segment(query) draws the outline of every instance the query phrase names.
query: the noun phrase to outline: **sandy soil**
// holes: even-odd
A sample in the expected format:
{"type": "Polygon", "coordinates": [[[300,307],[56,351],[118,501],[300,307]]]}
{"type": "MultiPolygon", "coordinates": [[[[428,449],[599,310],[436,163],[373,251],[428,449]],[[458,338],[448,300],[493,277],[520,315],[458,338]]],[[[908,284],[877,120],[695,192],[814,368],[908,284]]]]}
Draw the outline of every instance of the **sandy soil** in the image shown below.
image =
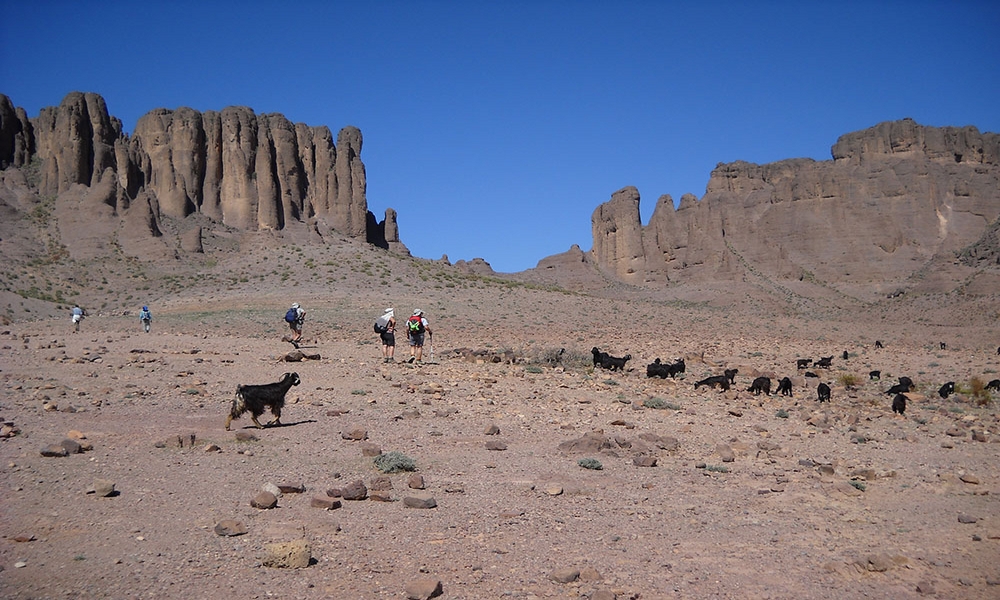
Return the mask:
{"type": "MultiPolygon", "coordinates": [[[[0,596],[7,598],[407,598],[423,580],[441,584],[442,598],[1000,598],[1000,490],[998,396],[980,407],[971,386],[1000,377],[995,302],[940,296],[834,310],[833,302],[797,299],[795,306],[758,288],[672,290],[670,297],[611,286],[587,294],[463,275],[344,244],[321,255],[294,255],[277,274],[249,249],[179,283],[145,273],[146,290],[125,274],[106,285],[117,294],[87,296],[91,314],[75,334],[66,314],[0,326],[0,414],[10,437],[1,439],[3,504],[0,510],[0,596]],[[424,308],[435,333],[427,365],[383,364],[371,321],[387,305],[402,315],[424,308]],[[290,390],[280,426],[256,430],[246,415],[228,433],[222,426],[237,384],[274,382],[285,372],[297,372],[303,382],[290,390]],[[283,309],[294,299],[308,311],[303,351],[321,359],[287,363],[283,309]],[[391,490],[381,490],[372,450],[412,457],[426,489],[410,489],[410,473],[390,474],[391,490]],[[264,567],[270,543],[306,540],[313,560],[305,569],[264,567]],[[311,502],[361,479],[371,497],[325,511],[311,502]],[[793,397],[754,395],[745,390],[758,375],[793,378],[793,397]],[[676,380],[647,379],[644,366],[655,359],[686,358],[687,371],[676,380]],[[904,417],[892,414],[887,390],[902,375],[916,382],[904,417]],[[593,369],[591,347],[633,356],[624,373],[593,369]],[[250,501],[268,484],[304,486],[303,493],[283,493],[274,509],[253,508],[250,501]],[[63,457],[44,457],[40,450],[72,435],[91,449],[63,457]],[[695,380],[739,368],[732,390],[693,389],[695,380]],[[833,366],[808,379],[794,361],[833,355],[833,366]],[[152,334],[143,333],[134,312],[148,302],[154,313],[152,334]],[[215,526],[228,518],[243,523],[246,534],[217,536],[215,526]],[[573,452],[563,447],[590,434],[604,444],[573,452]],[[436,508],[408,508],[406,497],[433,497],[436,508]],[[115,483],[114,496],[88,493],[101,479],[115,483]],[[815,401],[819,380],[833,387],[830,404],[815,401]],[[936,390],[954,380],[960,393],[942,400],[936,390]],[[483,352],[479,360],[463,358],[462,348],[483,352]],[[601,462],[600,471],[579,466],[587,458],[601,462]],[[507,351],[517,360],[490,362],[507,351]],[[366,440],[345,439],[362,429],[366,440]]],[[[397,360],[409,354],[400,334],[397,360]]]]}

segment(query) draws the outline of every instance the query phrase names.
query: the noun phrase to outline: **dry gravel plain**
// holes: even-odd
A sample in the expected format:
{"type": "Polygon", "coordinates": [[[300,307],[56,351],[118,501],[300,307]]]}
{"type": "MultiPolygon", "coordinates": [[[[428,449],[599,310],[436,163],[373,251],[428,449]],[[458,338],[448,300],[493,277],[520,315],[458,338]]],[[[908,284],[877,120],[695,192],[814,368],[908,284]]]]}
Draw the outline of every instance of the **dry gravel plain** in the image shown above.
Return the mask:
{"type": "MultiPolygon", "coordinates": [[[[36,307],[0,327],[1,438],[0,595],[5,598],[428,598],[751,598],[1000,598],[1000,424],[996,393],[974,396],[974,385],[999,377],[997,296],[930,295],[869,304],[777,294],[765,286],[745,284],[649,292],[606,283],[580,291],[479,276],[346,243],[324,249],[290,249],[277,270],[262,265],[263,247],[233,253],[184,276],[170,273],[102,271],[108,292],[81,297],[90,314],[77,334],[66,314],[36,307]],[[425,309],[435,334],[427,365],[383,364],[370,322],[386,306],[425,309]],[[237,384],[275,382],[284,372],[297,372],[303,382],[290,390],[280,426],[256,430],[245,415],[227,433],[222,426],[237,384]],[[281,314],[292,299],[308,310],[303,352],[320,358],[287,363],[281,314]],[[793,378],[793,397],[754,395],[745,390],[759,375],[793,378]],[[268,567],[276,544],[292,542],[309,551],[305,568],[268,567]],[[886,390],[901,375],[915,380],[905,416],[893,415],[886,390]],[[591,347],[633,356],[624,373],[593,369],[591,347]],[[684,357],[687,371],[675,380],[646,378],[647,363],[684,357]],[[416,471],[384,474],[374,466],[377,453],[399,452],[413,460],[416,471]],[[693,382],[732,367],[739,370],[732,390],[694,389],[693,382]],[[250,503],[268,484],[285,488],[274,509],[253,508],[250,503]],[[60,457],[42,456],[42,448],[76,437],[86,450],[60,457]],[[833,355],[832,367],[807,378],[794,361],[833,355]],[[325,505],[359,481],[369,490],[366,498],[325,505]],[[143,333],[134,313],[147,302],[155,313],[152,334],[143,333]],[[230,519],[245,528],[243,535],[219,536],[215,528],[230,519]],[[831,402],[816,402],[817,381],[831,384],[831,402]],[[942,400],[936,390],[951,379],[959,393],[942,400]],[[602,469],[582,468],[581,459],[598,461],[602,469]],[[93,493],[111,482],[114,495],[93,493]]],[[[396,358],[408,355],[401,335],[396,358]]]]}

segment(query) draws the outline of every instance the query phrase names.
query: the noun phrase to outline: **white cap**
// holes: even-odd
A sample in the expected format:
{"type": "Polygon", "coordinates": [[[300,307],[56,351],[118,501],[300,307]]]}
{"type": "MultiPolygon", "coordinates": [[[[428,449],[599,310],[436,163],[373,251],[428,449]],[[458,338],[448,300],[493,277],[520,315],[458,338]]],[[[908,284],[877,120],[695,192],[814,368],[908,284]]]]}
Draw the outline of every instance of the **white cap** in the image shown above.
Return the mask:
{"type": "Polygon", "coordinates": [[[293,303],[291,306],[291,308],[296,309],[300,308],[300,305],[297,303],[293,303]]]}

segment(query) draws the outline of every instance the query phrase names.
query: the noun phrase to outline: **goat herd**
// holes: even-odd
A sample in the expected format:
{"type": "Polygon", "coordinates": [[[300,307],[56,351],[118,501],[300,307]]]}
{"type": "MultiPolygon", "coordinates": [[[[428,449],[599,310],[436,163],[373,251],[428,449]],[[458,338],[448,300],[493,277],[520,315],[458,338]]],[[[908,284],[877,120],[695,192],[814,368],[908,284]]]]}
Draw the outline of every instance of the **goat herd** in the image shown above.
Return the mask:
{"type": "MultiPolygon", "coordinates": [[[[672,363],[665,363],[657,358],[645,368],[647,377],[674,378],[687,370],[683,357],[672,363]]],[[[913,382],[909,377],[901,376],[898,382],[883,393],[893,396],[892,411],[901,415],[906,411],[907,394],[915,388],[913,382]]],[[[613,371],[624,371],[626,362],[632,358],[630,354],[620,358],[612,356],[595,346],[592,350],[594,366],[613,371]]],[[[734,385],[738,369],[725,369],[724,374],[710,376],[694,383],[694,389],[704,386],[727,391],[734,385]]],[[[819,374],[805,369],[813,368],[826,369],[831,368],[834,355],[814,359],[801,358],[796,360],[796,370],[805,370],[804,374],[806,378],[819,378],[819,374]]],[[[770,377],[761,376],[754,379],[747,390],[755,395],[771,395],[772,381],[770,377]]],[[[831,398],[831,389],[829,383],[819,382],[816,388],[818,402],[829,402],[831,398]]],[[[785,396],[792,396],[792,380],[786,376],[779,381],[775,392],[785,396]]],[[[955,392],[955,382],[946,382],[937,392],[944,399],[955,392]]],[[[1000,391],[1000,379],[993,379],[985,386],[986,390],[1000,391]]],[[[875,370],[869,372],[869,379],[880,380],[882,372],[875,370]]],[[[877,340],[874,348],[884,348],[883,342],[877,340]]],[[[842,357],[845,361],[849,358],[849,353],[845,350],[842,357]]],[[[946,344],[941,342],[940,349],[946,349],[946,344]]]]}

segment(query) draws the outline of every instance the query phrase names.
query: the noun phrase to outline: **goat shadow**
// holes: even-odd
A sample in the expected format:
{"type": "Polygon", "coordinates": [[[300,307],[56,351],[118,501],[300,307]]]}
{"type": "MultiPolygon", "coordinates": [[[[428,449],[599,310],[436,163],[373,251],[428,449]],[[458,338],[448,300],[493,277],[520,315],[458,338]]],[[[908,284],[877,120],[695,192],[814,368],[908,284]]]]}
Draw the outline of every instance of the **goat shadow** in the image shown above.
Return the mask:
{"type": "MultiPolygon", "coordinates": [[[[301,424],[316,423],[316,419],[306,419],[300,421],[288,423],[270,424],[268,423],[264,425],[263,429],[280,428],[296,426],[301,424]]],[[[240,428],[243,430],[257,430],[258,428],[251,423],[240,428]]]]}

